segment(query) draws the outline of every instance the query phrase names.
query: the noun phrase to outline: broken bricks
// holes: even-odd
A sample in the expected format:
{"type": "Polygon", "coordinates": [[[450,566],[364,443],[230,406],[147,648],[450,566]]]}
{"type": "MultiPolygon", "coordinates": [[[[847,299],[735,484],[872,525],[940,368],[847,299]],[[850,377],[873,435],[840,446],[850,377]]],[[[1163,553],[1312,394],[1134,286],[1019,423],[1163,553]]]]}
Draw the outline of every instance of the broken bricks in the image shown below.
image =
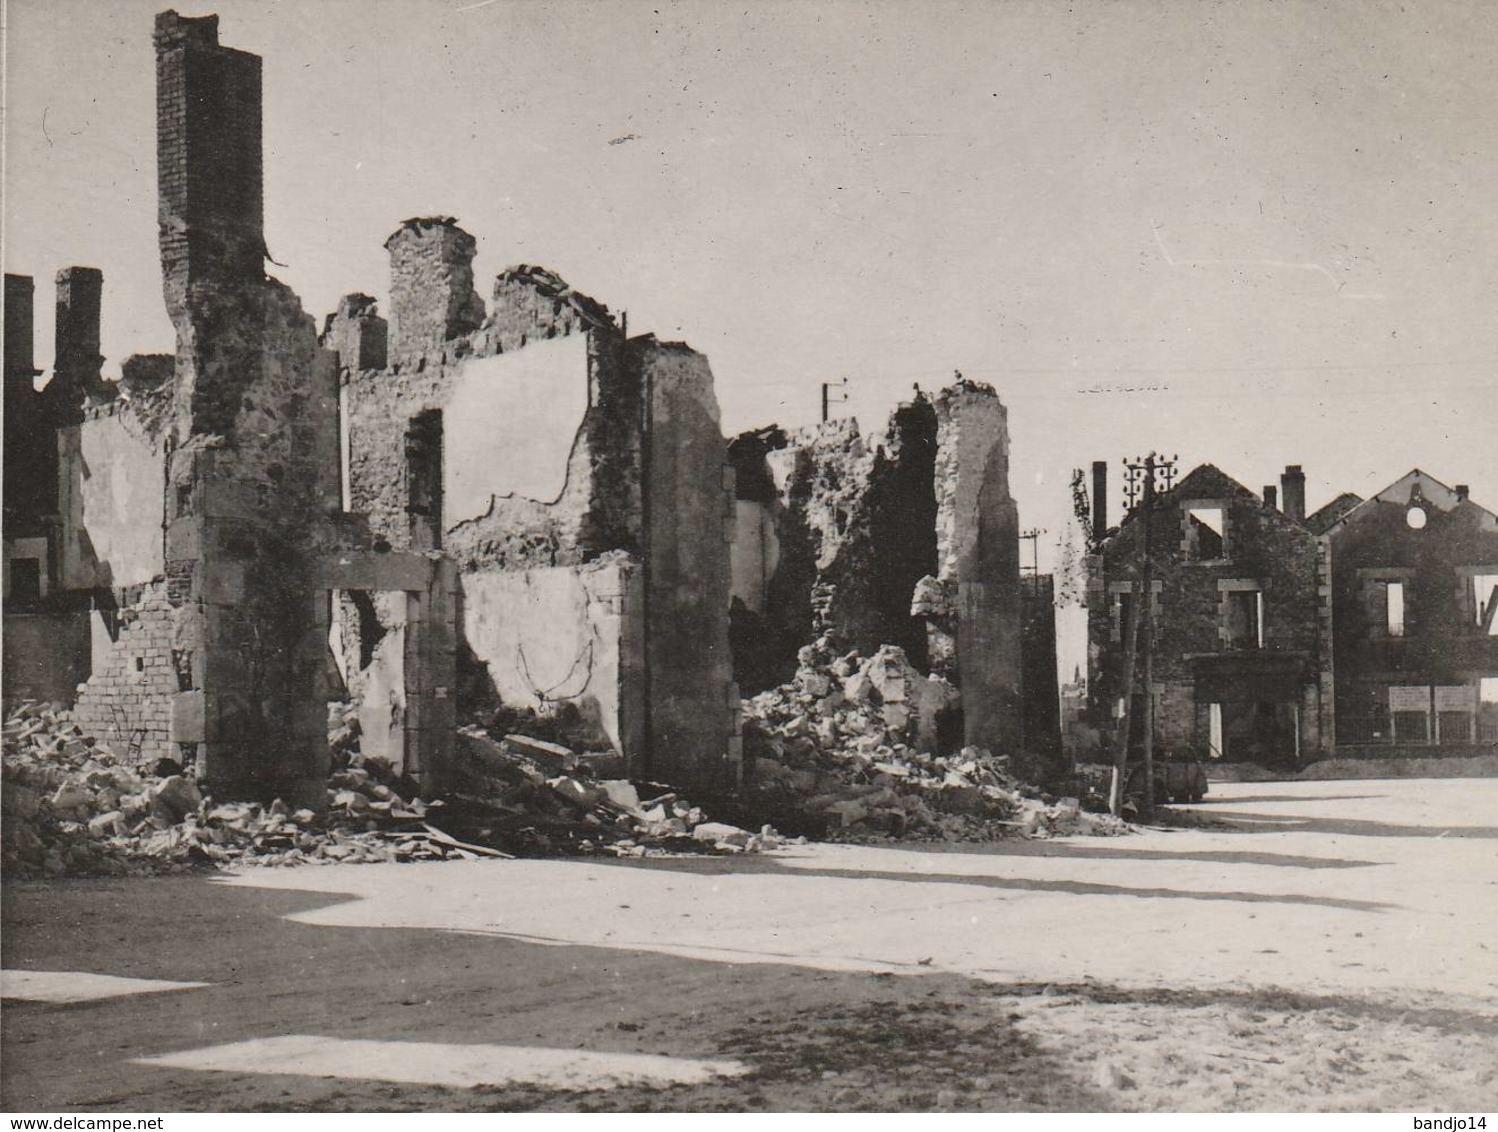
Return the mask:
{"type": "Polygon", "coordinates": [[[837,836],[872,835],[951,840],[987,840],[1017,834],[1039,838],[1072,833],[1105,834],[1127,831],[1125,823],[1082,813],[1074,798],[1055,803],[1030,796],[1012,776],[1006,759],[970,745],[953,755],[933,754],[939,715],[955,706],[956,692],[941,676],[924,676],[909,663],[902,648],[884,645],[868,658],[853,651],[839,656],[826,637],[798,651],[800,666],[792,681],[744,701],[746,752],[750,753],[747,802],[778,819],[837,836]]]}

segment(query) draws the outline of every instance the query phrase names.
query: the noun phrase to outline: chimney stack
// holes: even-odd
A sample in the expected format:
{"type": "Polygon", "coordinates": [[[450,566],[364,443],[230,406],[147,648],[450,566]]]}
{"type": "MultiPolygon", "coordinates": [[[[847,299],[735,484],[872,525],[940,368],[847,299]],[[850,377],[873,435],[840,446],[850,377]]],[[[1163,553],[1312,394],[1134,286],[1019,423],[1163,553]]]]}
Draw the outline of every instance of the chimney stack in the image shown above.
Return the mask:
{"type": "Polygon", "coordinates": [[[390,258],[391,279],[387,347],[389,355],[412,354],[439,347],[480,327],[485,319],[485,305],[473,286],[472,263],[476,253],[476,240],[450,217],[428,217],[409,219],[384,242],[390,258]]]}
{"type": "Polygon", "coordinates": [[[33,379],[39,374],[34,365],[33,320],[33,279],[28,276],[6,274],[4,294],[4,379],[7,396],[18,396],[17,390],[27,394],[34,390],[33,379]]]}
{"type": "Polygon", "coordinates": [[[56,276],[55,333],[54,369],[57,373],[79,378],[96,376],[102,361],[100,355],[101,337],[102,274],[97,268],[75,266],[61,269],[56,276]]]}
{"type": "Polygon", "coordinates": [[[1305,476],[1300,465],[1287,465],[1281,477],[1281,490],[1283,502],[1283,513],[1294,522],[1303,523],[1305,519],[1305,476]]]}
{"type": "Polygon", "coordinates": [[[1264,502],[1270,509],[1278,509],[1278,493],[1276,485],[1270,484],[1263,487],[1263,498],[1264,502]]]}
{"type": "Polygon", "coordinates": [[[1107,461],[1094,461],[1092,465],[1092,515],[1093,539],[1095,543],[1101,542],[1107,531],[1107,461]]]}
{"type": "Polygon", "coordinates": [[[1465,484],[1457,484],[1454,489],[1458,502],[1463,502],[1468,501],[1470,490],[1469,485],[1465,484]]]}

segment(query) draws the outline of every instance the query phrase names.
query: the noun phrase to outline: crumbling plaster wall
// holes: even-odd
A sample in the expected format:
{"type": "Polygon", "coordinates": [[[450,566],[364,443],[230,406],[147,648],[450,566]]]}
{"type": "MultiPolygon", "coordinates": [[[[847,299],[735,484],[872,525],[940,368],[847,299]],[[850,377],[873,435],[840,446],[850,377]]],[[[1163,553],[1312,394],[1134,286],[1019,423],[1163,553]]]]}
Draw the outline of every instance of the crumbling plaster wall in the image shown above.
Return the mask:
{"type": "Polygon", "coordinates": [[[581,334],[533,343],[514,353],[467,360],[444,408],[443,471],[445,511],[450,525],[480,518],[489,512],[496,496],[514,495],[550,504],[560,499],[566,489],[573,448],[588,406],[587,341],[581,334]]]}
{"type": "Polygon", "coordinates": [[[477,572],[463,576],[463,634],[476,659],[483,664],[500,700],[506,705],[545,712],[558,704],[571,704],[602,742],[617,750],[639,751],[642,737],[643,688],[626,678],[639,672],[643,642],[641,574],[637,561],[616,553],[577,567],[477,572]]]}
{"type": "MultiPolygon", "coordinates": [[[[481,669],[459,683],[468,691],[458,710],[470,713],[498,705],[539,707],[548,691],[566,694],[596,726],[597,741],[616,744],[638,727],[638,710],[619,689],[615,641],[602,645],[601,609],[579,569],[611,548],[602,533],[632,526],[638,546],[639,514],[623,520],[594,515],[595,503],[622,495],[638,508],[639,476],[628,457],[639,441],[627,433],[641,415],[638,403],[620,406],[617,383],[623,339],[602,307],[571,293],[553,275],[526,268],[510,270],[496,283],[496,308],[479,329],[424,353],[401,352],[386,370],[345,371],[349,493],[352,510],[367,517],[372,539],[398,550],[413,548],[412,467],[406,440],[413,421],[423,414],[441,413],[441,550],[458,568],[464,657],[481,669]],[[589,678],[550,681],[553,657],[592,657],[589,678]],[[597,482],[609,469],[624,467],[623,485],[597,482]],[[525,677],[528,664],[543,673],[534,681],[525,677]]],[[[423,271],[423,260],[399,255],[402,232],[392,238],[392,272],[423,271]]],[[[449,264],[425,284],[440,295],[454,278],[449,264]]],[[[408,308],[416,306],[423,289],[409,278],[402,284],[408,308]]],[[[324,337],[340,333],[336,315],[324,337]]]]}
{"type": "MultiPolygon", "coordinates": [[[[441,551],[459,571],[462,673],[460,713],[471,714],[500,704],[549,710],[561,702],[575,706],[596,741],[627,753],[636,772],[676,780],[728,780],[735,715],[726,639],[729,525],[721,434],[706,361],[684,347],[642,338],[627,342],[607,310],[541,267],[511,267],[495,280],[492,306],[475,329],[462,329],[479,314],[453,297],[470,285],[453,258],[471,254],[472,240],[445,220],[408,223],[390,239],[393,286],[408,313],[393,321],[389,364],[381,370],[358,370],[342,357],[350,507],[367,517],[375,545],[413,549],[412,499],[419,493],[406,443],[413,420],[441,413],[441,551]],[[413,240],[447,249],[439,267],[402,247],[413,240]],[[407,337],[413,323],[457,335],[439,343],[407,337]]],[[[349,338],[342,306],[325,328],[325,344],[349,338]]],[[[359,303],[357,316],[367,322],[373,312],[359,303]]]]}
{"type": "Polygon", "coordinates": [[[142,584],[162,575],[167,437],[134,412],[130,402],[116,401],[91,409],[82,423],[58,430],[59,462],[58,496],[64,536],[61,542],[60,583],[65,589],[82,590],[142,584]]]}

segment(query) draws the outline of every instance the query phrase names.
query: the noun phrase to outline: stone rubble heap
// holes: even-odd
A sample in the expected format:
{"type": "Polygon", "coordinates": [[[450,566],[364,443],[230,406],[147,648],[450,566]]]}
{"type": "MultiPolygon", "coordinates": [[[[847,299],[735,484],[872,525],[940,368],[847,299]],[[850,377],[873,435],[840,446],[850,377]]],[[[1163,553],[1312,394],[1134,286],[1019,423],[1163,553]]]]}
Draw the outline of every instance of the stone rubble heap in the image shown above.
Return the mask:
{"type": "Polygon", "coordinates": [[[497,807],[455,799],[422,801],[386,763],[359,755],[356,711],[336,706],[329,720],[334,765],[323,810],[293,808],[284,803],[218,802],[203,795],[193,777],[168,759],[144,766],[114,745],[89,737],[60,705],[25,702],[3,724],[3,869],[6,876],[123,875],[181,871],[201,866],[288,865],[510,857],[494,843],[523,852],[589,852],[633,856],[666,851],[756,852],[782,843],[768,826],[758,834],[706,819],[701,810],[669,792],[644,802],[629,781],[591,779],[587,766],[574,766],[571,773],[546,773],[549,760],[573,756],[564,748],[514,735],[495,745],[478,731],[468,738],[503,750],[502,760],[485,760],[489,775],[510,781],[497,807]],[[453,837],[436,822],[463,834],[453,837]]]}
{"type": "Polygon", "coordinates": [[[379,773],[351,762],[329,778],[329,805],[323,813],[289,807],[285,802],[219,804],[203,795],[193,777],[169,759],[146,765],[130,759],[117,745],[90,738],[60,706],[26,702],[3,725],[4,870],[11,875],[125,874],[176,871],[207,864],[281,865],[465,857],[493,854],[491,849],[461,844],[427,823],[436,803],[403,799],[379,773]]]}
{"type": "Polygon", "coordinates": [[[834,838],[864,835],[970,841],[1020,834],[1040,838],[1069,833],[1117,834],[1130,827],[1111,816],[1084,812],[1076,800],[1033,797],[1010,774],[1006,758],[972,746],[947,756],[933,754],[944,717],[958,702],[956,690],[943,677],[923,675],[910,664],[902,648],[885,645],[869,658],[854,652],[839,655],[826,637],[800,650],[798,669],[793,681],[745,701],[746,803],[752,809],[772,816],[785,828],[805,828],[834,838]]]}
{"type": "Polygon", "coordinates": [[[468,788],[452,801],[468,800],[486,810],[486,833],[529,853],[577,852],[636,857],[672,852],[700,852],[707,848],[724,853],[756,852],[780,847],[784,840],[768,825],[756,833],[708,818],[706,812],[666,786],[600,776],[623,768],[619,756],[580,754],[563,745],[512,732],[497,741],[482,727],[467,726],[458,729],[458,775],[468,788]]]}

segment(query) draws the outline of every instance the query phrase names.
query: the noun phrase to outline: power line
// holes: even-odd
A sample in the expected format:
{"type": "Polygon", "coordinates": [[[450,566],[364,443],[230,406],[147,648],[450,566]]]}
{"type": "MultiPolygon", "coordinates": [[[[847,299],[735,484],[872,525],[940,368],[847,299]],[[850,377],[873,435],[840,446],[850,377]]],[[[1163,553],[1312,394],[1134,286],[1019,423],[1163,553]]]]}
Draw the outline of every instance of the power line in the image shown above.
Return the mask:
{"type": "MultiPolygon", "coordinates": [[[[1373,372],[1389,370],[1472,367],[1498,367],[1498,357],[1453,360],[1365,363],[1329,363],[1276,366],[1251,365],[1239,366],[1123,367],[963,367],[968,375],[988,376],[1038,374],[1087,376],[1092,375],[1254,373],[1266,374],[1318,372],[1373,372]]],[[[867,376],[877,379],[899,380],[931,376],[932,369],[906,371],[860,371],[867,376]]],[[[760,382],[732,382],[730,388],[744,389],[800,386],[801,379],[786,378],[760,382]]]]}

